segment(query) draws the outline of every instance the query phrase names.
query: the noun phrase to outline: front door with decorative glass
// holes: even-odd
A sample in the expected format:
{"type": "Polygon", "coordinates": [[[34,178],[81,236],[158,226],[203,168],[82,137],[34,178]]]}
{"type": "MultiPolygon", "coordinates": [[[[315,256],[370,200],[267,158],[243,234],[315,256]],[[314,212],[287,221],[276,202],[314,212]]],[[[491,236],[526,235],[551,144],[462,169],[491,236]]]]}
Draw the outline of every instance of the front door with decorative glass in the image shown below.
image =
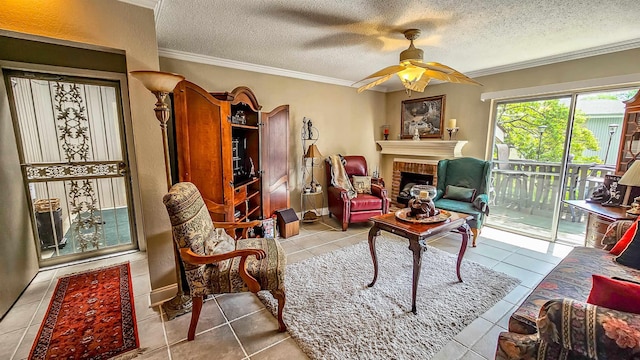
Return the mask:
{"type": "Polygon", "coordinates": [[[115,81],[12,70],[5,72],[5,76],[24,178],[31,202],[34,228],[41,265],[49,265],[137,248],[137,241],[135,237],[129,172],[127,158],[120,83],[115,81]]]}

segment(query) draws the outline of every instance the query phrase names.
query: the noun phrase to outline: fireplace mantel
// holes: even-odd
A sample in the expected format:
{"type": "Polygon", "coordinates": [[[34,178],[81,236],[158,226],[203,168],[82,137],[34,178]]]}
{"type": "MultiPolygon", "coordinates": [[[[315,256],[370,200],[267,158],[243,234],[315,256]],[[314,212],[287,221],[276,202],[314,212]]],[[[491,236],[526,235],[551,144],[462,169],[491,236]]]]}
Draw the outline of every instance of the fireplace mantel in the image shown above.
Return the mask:
{"type": "Polygon", "coordinates": [[[422,140],[418,141],[412,140],[381,140],[376,142],[382,149],[381,154],[405,155],[412,156],[421,156],[426,157],[443,158],[462,157],[462,148],[469,142],[465,140],[422,140]]]}

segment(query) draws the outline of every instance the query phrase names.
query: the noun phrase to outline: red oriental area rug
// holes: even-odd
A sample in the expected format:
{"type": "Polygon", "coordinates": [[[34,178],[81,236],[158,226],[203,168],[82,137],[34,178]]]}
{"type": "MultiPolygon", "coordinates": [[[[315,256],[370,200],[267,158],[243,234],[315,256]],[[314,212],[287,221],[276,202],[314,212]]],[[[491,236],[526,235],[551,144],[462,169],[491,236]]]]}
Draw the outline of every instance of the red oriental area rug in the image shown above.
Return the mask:
{"type": "Polygon", "coordinates": [[[107,359],[139,348],[129,262],[114,266],[72,275],[59,279],[47,313],[31,350],[29,359],[107,359]]]}

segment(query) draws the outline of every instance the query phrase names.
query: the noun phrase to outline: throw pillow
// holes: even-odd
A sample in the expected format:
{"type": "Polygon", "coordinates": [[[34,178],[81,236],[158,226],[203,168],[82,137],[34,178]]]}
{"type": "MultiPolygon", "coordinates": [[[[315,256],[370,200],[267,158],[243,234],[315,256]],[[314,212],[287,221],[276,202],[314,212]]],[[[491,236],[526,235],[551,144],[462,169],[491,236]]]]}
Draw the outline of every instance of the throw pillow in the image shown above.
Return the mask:
{"type": "Polygon", "coordinates": [[[625,282],[629,282],[640,285],[640,281],[639,281],[628,279],[617,277],[613,276],[612,279],[625,282]]]}
{"type": "Polygon", "coordinates": [[[640,314],[640,285],[630,282],[615,280],[601,275],[593,274],[592,277],[593,283],[591,291],[587,300],[587,303],[615,310],[633,313],[640,314]]]}
{"type": "Polygon", "coordinates": [[[475,197],[476,190],[468,188],[455,186],[451,185],[447,185],[445,193],[443,198],[448,199],[467,202],[472,202],[475,197]]]}
{"type": "Polygon", "coordinates": [[[358,176],[354,175],[352,180],[354,188],[355,188],[357,193],[364,193],[371,194],[371,176],[358,176]]]}
{"type": "Polygon", "coordinates": [[[225,230],[221,228],[215,228],[213,236],[205,240],[204,244],[205,250],[205,255],[213,255],[225,253],[230,252],[235,250],[235,240],[231,236],[227,234],[225,230]]]}
{"type": "MultiPolygon", "coordinates": [[[[621,254],[629,244],[634,237],[637,231],[637,219],[631,225],[624,233],[619,239],[615,245],[610,251],[610,253],[617,256],[621,254]]],[[[621,222],[614,222],[609,226],[615,228],[611,230],[613,233],[617,233],[616,228],[625,225],[621,222]],[[616,224],[621,223],[623,224],[616,224]]],[[[603,245],[607,240],[607,236],[610,230],[609,228],[608,228],[602,241],[603,245]]]]}
{"type": "Polygon", "coordinates": [[[623,265],[631,267],[636,269],[640,269],[640,231],[635,231],[630,242],[624,249],[621,254],[613,259],[617,262],[623,265]]]}

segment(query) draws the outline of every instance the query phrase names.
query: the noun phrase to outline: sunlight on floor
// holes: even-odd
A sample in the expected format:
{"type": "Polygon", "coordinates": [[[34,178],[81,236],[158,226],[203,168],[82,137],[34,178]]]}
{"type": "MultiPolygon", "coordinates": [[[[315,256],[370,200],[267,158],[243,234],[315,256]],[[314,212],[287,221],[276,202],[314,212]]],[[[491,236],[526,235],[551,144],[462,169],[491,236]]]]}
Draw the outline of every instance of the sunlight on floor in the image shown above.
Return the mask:
{"type": "Polygon", "coordinates": [[[509,244],[546,254],[550,254],[554,256],[562,258],[568,254],[573,248],[573,247],[565,245],[532,238],[516,234],[485,226],[482,230],[481,235],[482,237],[509,244]]]}

